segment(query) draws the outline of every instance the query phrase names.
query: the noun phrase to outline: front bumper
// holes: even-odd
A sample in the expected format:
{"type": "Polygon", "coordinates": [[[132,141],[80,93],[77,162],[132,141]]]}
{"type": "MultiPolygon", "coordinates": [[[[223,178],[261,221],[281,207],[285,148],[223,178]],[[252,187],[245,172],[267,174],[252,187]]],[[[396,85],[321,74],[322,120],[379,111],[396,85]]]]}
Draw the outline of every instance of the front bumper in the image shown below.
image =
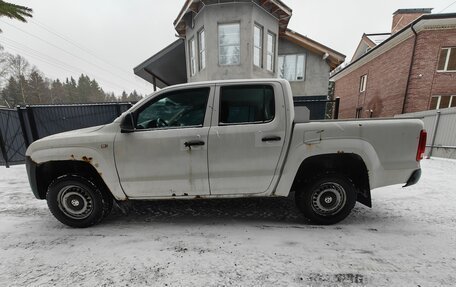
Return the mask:
{"type": "Polygon", "coordinates": [[[416,184],[419,180],[421,176],[421,168],[413,171],[413,172],[409,178],[407,182],[403,187],[407,187],[416,184]]]}
{"type": "Polygon", "coordinates": [[[39,193],[38,188],[36,176],[36,170],[37,164],[30,158],[32,157],[27,156],[25,160],[26,168],[29,182],[34,195],[37,199],[45,199],[41,197],[39,193]]]}

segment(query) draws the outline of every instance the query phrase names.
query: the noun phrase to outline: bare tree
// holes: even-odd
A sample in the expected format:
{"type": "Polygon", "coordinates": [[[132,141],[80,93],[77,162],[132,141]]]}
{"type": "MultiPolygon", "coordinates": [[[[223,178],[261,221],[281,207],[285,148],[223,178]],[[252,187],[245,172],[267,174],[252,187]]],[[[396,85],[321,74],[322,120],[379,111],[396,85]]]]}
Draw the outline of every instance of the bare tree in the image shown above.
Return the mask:
{"type": "Polygon", "coordinates": [[[11,76],[17,80],[20,86],[20,88],[22,99],[24,103],[27,103],[26,82],[26,80],[25,80],[28,76],[30,72],[30,65],[28,61],[23,57],[19,55],[11,55],[8,57],[8,61],[9,75],[11,76]]]}

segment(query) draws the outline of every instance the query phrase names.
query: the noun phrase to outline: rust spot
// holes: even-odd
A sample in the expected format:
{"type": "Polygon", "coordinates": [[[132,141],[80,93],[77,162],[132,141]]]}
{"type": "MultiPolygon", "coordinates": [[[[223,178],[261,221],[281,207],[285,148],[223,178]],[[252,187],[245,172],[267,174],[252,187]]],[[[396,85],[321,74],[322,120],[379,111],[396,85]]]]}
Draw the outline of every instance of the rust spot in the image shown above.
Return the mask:
{"type": "Polygon", "coordinates": [[[73,160],[75,160],[75,156],[73,154],[69,157],[73,160]]]}
{"type": "Polygon", "coordinates": [[[196,198],[194,199],[201,199],[202,197],[198,195],[194,197],[196,198]]]}
{"type": "Polygon", "coordinates": [[[90,157],[83,156],[82,159],[84,161],[90,163],[93,159],[94,158],[90,157]]]}
{"type": "Polygon", "coordinates": [[[182,194],[185,196],[188,196],[188,194],[186,193],[182,194]]]}
{"type": "Polygon", "coordinates": [[[337,151],[338,154],[343,154],[345,152],[343,151],[337,151]]]}

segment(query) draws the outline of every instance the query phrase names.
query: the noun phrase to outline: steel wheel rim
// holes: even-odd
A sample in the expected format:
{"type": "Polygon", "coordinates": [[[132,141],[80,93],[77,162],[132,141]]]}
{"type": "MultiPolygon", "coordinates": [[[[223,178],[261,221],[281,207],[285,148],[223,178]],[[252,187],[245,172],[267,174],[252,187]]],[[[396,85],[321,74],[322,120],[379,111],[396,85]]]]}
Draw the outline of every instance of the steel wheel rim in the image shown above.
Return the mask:
{"type": "Polygon", "coordinates": [[[346,201],[346,193],[344,188],[340,184],[332,182],[322,183],[313,193],[311,203],[313,211],[322,216],[329,216],[334,215],[341,211],[345,205],[346,201]]]}
{"type": "Polygon", "coordinates": [[[89,217],[92,212],[93,208],[93,200],[89,192],[85,189],[79,186],[74,185],[66,186],[60,190],[57,197],[59,209],[67,216],[71,218],[80,220],[89,217]]]}

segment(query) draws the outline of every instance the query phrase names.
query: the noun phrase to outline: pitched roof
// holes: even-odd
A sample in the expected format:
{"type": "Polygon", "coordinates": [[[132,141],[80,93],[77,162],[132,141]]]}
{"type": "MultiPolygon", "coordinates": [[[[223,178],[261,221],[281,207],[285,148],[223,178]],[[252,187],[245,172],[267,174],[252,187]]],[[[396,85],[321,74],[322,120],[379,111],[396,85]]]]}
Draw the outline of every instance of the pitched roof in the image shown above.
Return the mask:
{"type": "Polygon", "coordinates": [[[337,80],[352,71],[356,68],[367,63],[373,59],[387,51],[396,45],[407,39],[413,35],[413,30],[418,32],[423,29],[428,25],[440,29],[450,26],[456,29],[456,13],[446,13],[444,14],[427,14],[423,15],[399,31],[388,38],[387,39],[370,50],[365,54],[352,62],[348,65],[331,76],[330,80],[337,80]]]}
{"type": "Polygon", "coordinates": [[[292,15],[292,9],[290,8],[280,0],[214,0],[186,0],[177,17],[174,22],[174,26],[176,30],[180,36],[185,36],[185,29],[186,25],[184,19],[185,15],[189,13],[198,13],[204,6],[213,4],[226,3],[232,2],[235,3],[247,3],[252,2],[258,5],[274,16],[279,20],[279,28],[281,32],[285,31],[292,15]]]}
{"type": "Polygon", "coordinates": [[[307,49],[308,50],[322,56],[326,55],[329,64],[332,70],[334,69],[345,61],[346,56],[341,53],[334,50],[318,42],[296,32],[290,29],[286,29],[284,33],[280,35],[280,37],[296,44],[307,49]]]}

